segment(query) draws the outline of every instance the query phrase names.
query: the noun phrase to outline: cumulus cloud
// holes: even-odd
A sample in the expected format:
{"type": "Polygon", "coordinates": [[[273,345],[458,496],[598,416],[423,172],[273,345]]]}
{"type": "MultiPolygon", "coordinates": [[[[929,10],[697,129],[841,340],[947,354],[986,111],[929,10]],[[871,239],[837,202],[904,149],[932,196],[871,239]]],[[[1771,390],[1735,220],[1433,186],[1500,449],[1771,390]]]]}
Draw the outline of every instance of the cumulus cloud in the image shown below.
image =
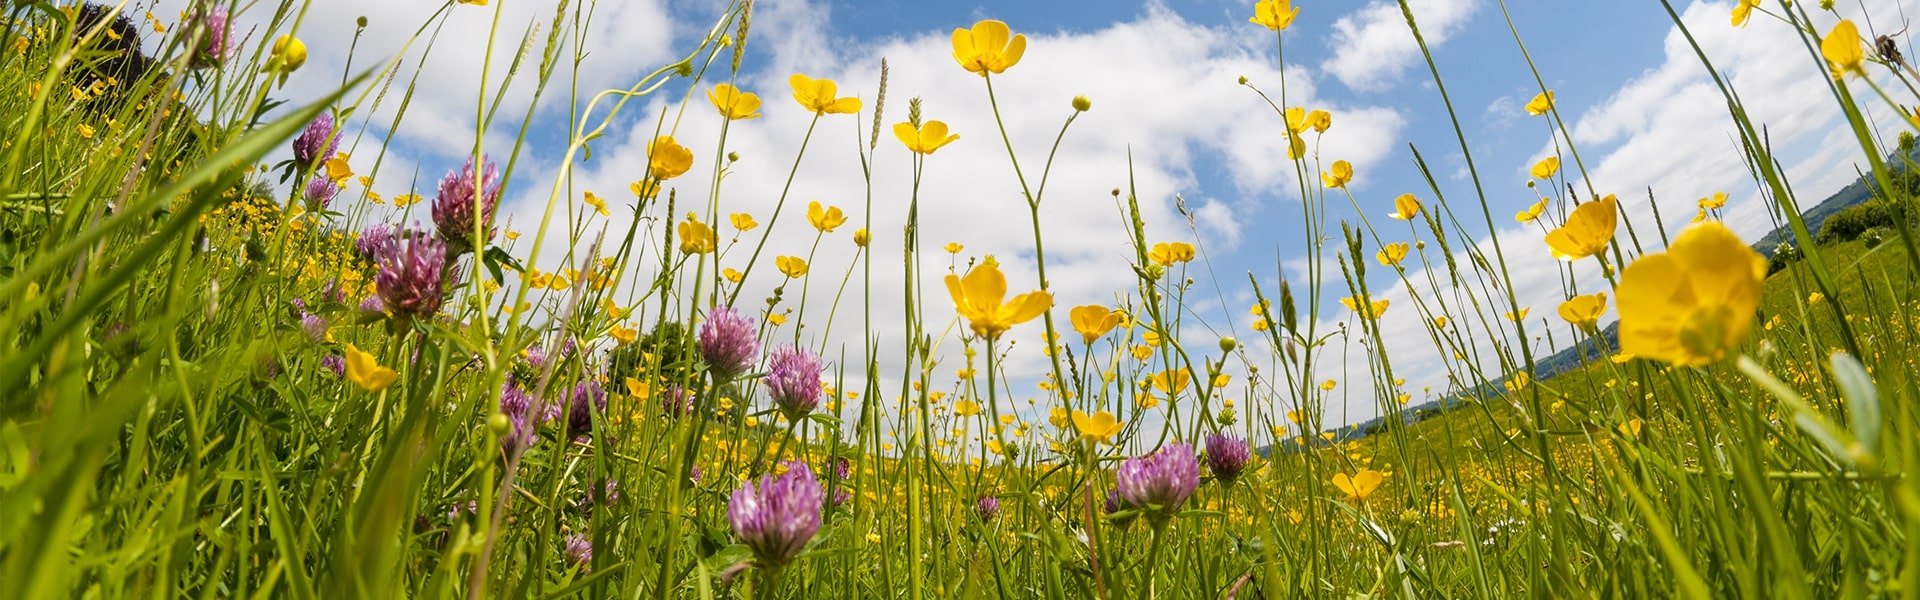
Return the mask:
{"type": "MultiPolygon", "coordinates": [[[[534,72],[556,16],[554,3],[500,2],[485,7],[456,4],[444,10],[441,2],[399,2],[375,0],[331,0],[313,5],[299,25],[299,36],[309,48],[309,62],[271,95],[297,102],[322,95],[338,86],[350,64],[353,72],[384,67],[388,60],[400,60],[392,79],[371,82],[385,97],[376,112],[369,101],[354,117],[350,136],[365,131],[364,144],[378,145],[391,134],[395,151],[437,166],[454,167],[472,148],[483,77],[489,103],[495,98],[525,40],[528,57],[501,99],[485,145],[505,151],[534,100],[534,72]],[[409,85],[415,85],[403,122],[395,131],[387,131],[409,85]],[[364,16],[369,24],[360,32],[355,20],[364,16]],[[492,34],[498,12],[498,33],[492,34]]],[[[625,86],[645,71],[668,61],[676,38],[662,0],[635,0],[593,4],[573,3],[567,10],[578,10],[584,24],[579,32],[590,43],[581,60],[579,88],[584,91],[625,86]]],[[[235,18],[233,33],[247,42],[237,59],[248,59],[273,16],[272,7],[256,6],[235,18]]],[[[548,89],[537,109],[536,120],[565,112],[567,80],[561,79],[548,89]]],[[[197,2],[193,0],[160,0],[153,12],[164,17],[182,13],[197,2]]],[[[574,55],[573,30],[562,31],[559,59],[570,63],[574,55]]]]}
{"type": "MultiPolygon", "coordinates": [[[[1328,42],[1332,54],[1320,67],[1349,88],[1362,91],[1378,91],[1396,82],[1406,69],[1421,59],[1419,47],[1407,25],[1405,14],[1396,2],[1375,0],[1364,7],[1335,21],[1328,42]]],[[[1477,7],[1474,0],[1410,0],[1409,5],[1429,46],[1438,46],[1463,28],[1477,7]]]]}
{"type": "MultiPolygon", "coordinates": [[[[833,36],[824,6],[798,2],[761,2],[740,86],[762,95],[764,118],[730,124],[726,150],[741,156],[728,166],[719,196],[720,213],[747,212],[775,231],[740,297],[742,305],[762,306],[781,276],[765,264],[774,255],[812,256],[809,280],[785,284],[779,311],[805,305],[807,327],[798,338],[856,366],[865,360],[864,337],[869,331],[881,342],[880,369],[891,380],[904,366],[896,346],[903,337],[901,234],[912,192],[910,155],[891,137],[891,125],[906,119],[908,98],[921,97],[923,117],[947,122],[962,138],[928,158],[919,200],[925,320],[937,333],[954,315],[939,278],[951,267],[959,271],[988,254],[998,255],[1014,292],[1038,287],[1032,227],[982,79],[953,64],[948,31],[923,31],[875,41],[819,44],[833,36]],[[837,80],[841,94],[861,96],[868,110],[860,116],[827,116],[818,123],[777,223],[773,212],[812,117],[788,100],[787,77],[796,71],[837,80]],[[866,185],[855,149],[867,145],[881,58],[890,65],[883,133],[873,163],[872,223],[866,223],[866,185]],[[849,233],[860,226],[872,227],[872,328],[862,322],[863,272],[855,269],[828,332],[825,323],[856,252],[849,233]],[[815,200],[845,208],[853,220],[817,245],[802,213],[815,200]],[[950,240],[966,246],[960,257],[948,257],[939,248],[950,240]]],[[[1090,303],[1112,304],[1135,288],[1123,208],[1110,191],[1137,183],[1149,242],[1206,237],[1208,251],[1231,254],[1247,233],[1242,214],[1294,188],[1279,141],[1280,119],[1236,79],[1278,80],[1271,61],[1243,30],[1197,25],[1162,7],[1151,6],[1137,18],[1088,31],[1028,32],[1028,50],[1021,64],[992,79],[1007,131],[1029,184],[1037,191],[1050,149],[1078,94],[1092,99],[1092,110],[1079,116],[1060,145],[1040,209],[1048,270],[1062,332],[1067,307],[1090,303]],[[1243,195],[1232,200],[1199,193],[1203,169],[1222,169],[1243,195]],[[1176,210],[1175,194],[1186,194],[1189,218],[1176,210]]],[[[1365,169],[1385,158],[1405,121],[1392,109],[1336,103],[1316,94],[1311,74],[1297,70],[1287,78],[1289,100],[1332,110],[1337,124],[1321,148],[1365,169]]],[[[679,118],[680,90],[657,99],[641,113],[669,115],[668,127],[697,153],[695,172],[675,181],[680,207],[705,212],[720,121],[706,101],[703,83],[679,118]]],[[[571,188],[630,199],[623,190],[641,174],[655,123],[647,120],[597,144],[594,159],[578,166],[571,188]]],[[[1042,327],[1037,322],[1015,329],[1005,366],[1022,400],[1049,365],[1039,351],[1042,327]]],[[[544,188],[524,191],[507,209],[523,222],[538,218],[547,201],[544,188]]],[[[723,266],[742,268],[762,230],[755,230],[720,260],[723,266]]],[[[623,236],[629,223],[616,209],[614,218],[592,220],[591,229],[623,236]]],[[[949,340],[938,375],[960,367],[956,344],[949,340]]],[[[646,280],[656,265],[641,265],[637,278],[646,280]]],[[[1228,289],[1242,276],[1223,272],[1228,289]]]]}

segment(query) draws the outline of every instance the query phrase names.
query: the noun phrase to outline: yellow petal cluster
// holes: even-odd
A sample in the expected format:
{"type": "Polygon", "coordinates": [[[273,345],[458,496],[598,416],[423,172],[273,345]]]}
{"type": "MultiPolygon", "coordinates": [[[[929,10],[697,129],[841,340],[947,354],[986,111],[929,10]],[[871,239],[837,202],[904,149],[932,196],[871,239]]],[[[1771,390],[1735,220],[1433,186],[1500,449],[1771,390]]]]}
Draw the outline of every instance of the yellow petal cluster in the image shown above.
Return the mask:
{"type": "Polygon", "coordinates": [[[800,106],[817,115],[836,114],[850,114],[858,112],[862,105],[860,99],[853,97],[837,97],[837,84],[830,79],[816,79],[795,72],[789,80],[793,98],[800,106]]]}
{"type": "Polygon", "coordinates": [[[1707,221],[1689,226],[1676,237],[1666,252],[1644,255],[1623,270],[1618,290],[1620,352],[1682,366],[1697,366],[1720,360],[1735,351],[1747,339],[1760,299],[1767,261],[1719,221],[1707,221]]]}
{"type": "Polygon", "coordinates": [[[708,94],[708,99],[720,114],[728,120],[743,120],[756,118],[762,115],[758,111],[762,102],[756,94],[742,90],[729,83],[720,83],[712,87],[708,94]]]}
{"type": "Polygon", "coordinates": [[[1609,195],[1601,200],[1584,204],[1575,209],[1562,226],[1551,231],[1546,235],[1545,240],[1554,256],[1563,261],[1570,261],[1591,256],[1605,249],[1610,242],[1617,226],[1618,210],[1615,196],[1609,195]]]}
{"type": "Polygon", "coordinates": [[[1254,7],[1254,14],[1248,21],[1260,25],[1274,31],[1281,31],[1288,28],[1297,15],[1299,9],[1291,6],[1290,0],[1259,0],[1254,7]]]}
{"type": "Polygon", "coordinates": [[[972,269],[964,278],[957,274],[946,275],[945,282],[959,315],[967,320],[972,331],[979,337],[990,340],[995,339],[1014,325],[1037,318],[1053,305],[1052,295],[1044,291],[1036,291],[1019,294],[1010,300],[1006,300],[1006,280],[996,261],[990,255],[982,264],[972,269]]]}
{"type": "Polygon", "coordinates": [[[1014,35],[1005,23],[997,20],[981,20],[970,29],[956,28],[952,34],[952,49],[955,60],[968,71],[985,76],[989,73],[998,74],[1018,63],[1024,54],[1027,39],[1022,35],[1014,35]]]}
{"type": "Polygon", "coordinates": [[[917,128],[911,122],[900,122],[893,127],[896,137],[912,152],[923,155],[929,155],[946,145],[959,139],[959,135],[949,133],[948,126],[943,121],[933,120],[926,122],[917,128]]]}

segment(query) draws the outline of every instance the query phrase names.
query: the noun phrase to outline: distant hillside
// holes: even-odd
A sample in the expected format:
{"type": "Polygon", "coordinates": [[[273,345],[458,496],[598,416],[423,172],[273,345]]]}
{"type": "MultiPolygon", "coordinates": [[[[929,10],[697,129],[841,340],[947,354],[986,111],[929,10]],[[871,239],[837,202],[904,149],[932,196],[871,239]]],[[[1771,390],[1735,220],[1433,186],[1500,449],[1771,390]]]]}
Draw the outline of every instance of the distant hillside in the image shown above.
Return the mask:
{"type": "MultiPolygon", "coordinates": [[[[1834,214],[1846,208],[1872,199],[1871,176],[1856,178],[1846,186],[1837,191],[1818,204],[1801,214],[1810,232],[1817,235],[1822,225],[1834,214]]],[[[1791,229],[1783,224],[1756,241],[1754,247],[1770,259],[1775,249],[1783,242],[1789,242],[1794,238],[1791,229]]],[[[1898,152],[1889,156],[1886,161],[1890,168],[1900,169],[1908,160],[1920,162],[1920,147],[1915,147],[1903,161],[1898,152]]]]}
{"type": "MultiPolygon", "coordinates": [[[[1618,347],[1617,322],[1599,332],[1600,347],[1583,343],[1537,359],[1533,377],[1537,380],[1544,380],[1577,368],[1591,360],[1611,355],[1618,347]]],[[[1842,210],[1873,198],[1871,177],[1858,177],[1801,215],[1809,230],[1816,235],[1827,219],[1842,210]]],[[[1497,394],[1503,379],[1475,389],[1464,390],[1436,400],[1409,406],[1402,412],[1407,423],[1418,422],[1474,398],[1497,394]]],[[[1367,421],[1330,430],[1334,435],[1332,440],[1315,439],[1315,446],[1341,442],[1370,435],[1383,429],[1386,424],[1385,417],[1376,417],[1367,421]]],[[[1756,250],[1770,258],[1780,243],[1792,240],[1791,229],[1783,225],[1768,233],[1753,245],[1756,250]]],[[[1886,159],[1890,168],[1901,169],[1909,161],[1920,163],[1920,147],[1914,147],[1904,159],[1897,152],[1886,159]]],[[[1299,445],[1288,445],[1287,452],[1300,449],[1299,445]]],[[[1270,448],[1260,448],[1264,455],[1270,448]]]]}

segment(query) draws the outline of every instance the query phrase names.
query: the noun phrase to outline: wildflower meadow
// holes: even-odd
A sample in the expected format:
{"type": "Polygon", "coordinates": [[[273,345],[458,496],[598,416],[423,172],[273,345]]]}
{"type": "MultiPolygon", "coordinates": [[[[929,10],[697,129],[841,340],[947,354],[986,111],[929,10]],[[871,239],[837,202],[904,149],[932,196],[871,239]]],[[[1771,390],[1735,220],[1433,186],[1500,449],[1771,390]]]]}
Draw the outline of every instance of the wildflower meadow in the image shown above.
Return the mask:
{"type": "Polygon", "coordinates": [[[0,10],[0,597],[1235,598],[1352,597],[1920,598],[1920,355],[1920,245],[1915,240],[1920,89],[1901,2],[1646,0],[1728,131],[1720,157],[1748,177],[1743,189],[1597,189],[1598,144],[1552,83],[1582,76],[1581,58],[1540,59],[1560,32],[1514,25],[1508,1],[1479,1],[1477,18],[1500,22],[1499,52],[1527,65],[1521,100],[1490,112],[1552,140],[1536,161],[1489,165],[1453,82],[1475,67],[1434,51],[1433,2],[1373,1],[1409,61],[1407,102],[1445,143],[1384,140],[1407,160],[1354,163],[1341,150],[1378,115],[1306,103],[1298,49],[1321,38],[1302,17],[1340,2],[1226,2],[1239,73],[1206,73],[1214,88],[1135,92],[1238,106],[1234,131],[1262,142],[1227,154],[1271,177],[1259,190],[1285,216],[1239,224],[1273,246],[1254,268],[1229,267],[1213,209],[1137,167],[1192,149],[1136,138],[1086,186],[1076,140],[1109,135],[1119,97],[1022,95],[1021,78],[1061,53],[1060,37],[990,17],[943,25],[937,69],[863,63],[858,87],[760,54],[783,9],[777,0],[658,3],[703,21],[656,36],[618,0],[417,0],[428,18],[395,26],[310,0],[9,0],[0,10]],[[1787,164],[1749,102],[1804,96],[1841,115],[1820,152],[1857,167],[1842,175],[1858,202],[1815,208],[1832,193],[1787,164]],[[1765,87],[1718,67],[1712,39],[1763,33],[1792,41],[1798,78],[1765,87]],[[600,90],[595,69],[653,42],[672,57],[600,90]],[[985,253],[940,232],[963,213],[1006,235],[985,253]],[[435,85],[442,69],[478,72],[472,89],[435,85]],[[828,171],[861,192],[828,194],[809,183],[828,171]],[[1383,170],[1403,173],[1404,190],[1362,187],[1383,170]],[[958,148],[990,150],[991,163],[953,163],[958,148]],[[420,162],[422,138],[459,160],[420,162]],[[484,24],[484,37],[444,30],[456,18],[484,24]],[[1667,197],[1697,198],[1686,213],[1658,212],[1667,197]],[[1089,290],[1086,255],[1112,264],[1089,290]],[[922,96],[932,81],[967,93],[922,96]],[[1104,220],[1059,217],[1068,204],[1104,220]]]}

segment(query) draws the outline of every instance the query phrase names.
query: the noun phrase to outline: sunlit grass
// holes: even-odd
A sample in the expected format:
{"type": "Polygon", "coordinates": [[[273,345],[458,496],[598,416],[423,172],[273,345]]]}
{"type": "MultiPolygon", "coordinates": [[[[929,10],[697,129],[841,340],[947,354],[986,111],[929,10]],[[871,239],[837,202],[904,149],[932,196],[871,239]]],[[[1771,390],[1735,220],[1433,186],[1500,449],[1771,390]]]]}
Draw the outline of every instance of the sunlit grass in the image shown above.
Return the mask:
{"type": "MultiPolygon", "coordinates": [[[[550,23],[515,40],[497,20],[488,43],[521,48],[503,77],[472,91],[477,129],[466,165],[418,182],[382,171],[391,143],[372,132],[404,129],[421,64],[363,56],[327,95],[289,99],[281,85],[313,48],[354,43],[300,37],[310,3],[230,4],[170,20],[128,7],[7,3],[0,54],[0,442],[0,582],[20,596],[1069,597],[1869,597],[1920,591],[1920,415],[1914,408],[1920,327],[1911,134],[1869,128],[1860,99],[1912,115],[1913,67],[1820,6],[1741,2],[1731,20],[1798,31],[1844,112],[1892,226],[1822,246],[1799,214],[1817,199],[1795,196],[1740,96],[1770,92],[1721,86],[1754,176],[1799,256],[1777,271],[1721,223],[1725,193],[1700,199],[1695,223],[1680,231],[1636,231],[1623,201],[1593,185],[1544,76],[1524,113],[1557,135],[1556,155],[1528,167],[1533,204],[1511,217],[1492,206],[1457,118],[1458,148],[1414,148],[1415,168],[1431,184],[1424,157],[1458,150],[1467,160],[1473,196],[1404,189],[1390,203],[1353,195],[1354,165],[1320,150],[1343,130],[1332,112],[1289,104],[1284,81],[1240,81],[1288,150],[1264,160],[1293,174],[1283,196],[1301,208],[1304,265],[1273,286],[1253,277],[1246,339],[1200,334],[1196,307],[1226,302],[1191,283],[1208,265],[1206,242],[1150,238],[1135,189],[1113,190],[1133,279],[1112,304],[1063,305],[1053,289],[1040,213],[1061,146],[1094,99],[1012,98],[993,87],[1046,48],[996,20],[954,29],[952,75],[978,81],[997,128],[962,132],[881,85],[870,94],[797,73],[787,89],[743,89],[753,5],[733,3],[680,56],[620,90],[565,89],[593,3],[556,2],[550,23]],[[968,258],[961,245],[922,238],[920,185],[951,178],[940,151],[960,136],[1007,152],[1009,177],[1026,203],[1006,224],[1032,234],[1031,255],[968,258]],[[790,97],[809,113],[808,136],[794,149],[790,173],[771,214],[729,212],[729,126],[790,97]],[[809,151],[813,128],[850,123],[864,134],[855,148],[868,196],[839,203],[785,201],[809,151]],[[529,111],[508,147],[487,144],[509,84],[574,105],[564,147],[533,147],[529,111]],[[596,141],[630,126],[646,130],[647,165],[624,191],[577,189],[575,175],[596,141]],[[1521,306],[1511,271],[1521,255],[1556,258],[1566,305],[1521,306]],[[535,151],[557,174],[519,186],[547,190],[537,221],[499,217],[500,190],[535,151]],[[1016,148],[1002,112],[1058,113],[1052,148],[1016,148]],[[1411,389],[1401,358],[1418,345],[1443,358],[1446,389],[1411,389]],[[1004,362],[1015,339],[1045,347],[1041,380],[1013,382],[1004,362]],[[911,189],[874,189],[875,156],[910,158],[911,189]],[[1336,419],[1342,403],[1371,403],[1382,418],[1363,434],[1336,419]],[[1545,351],[1584,347],[1593,360],[1550,374],[1545,351]],[[905,202],[905,222],[874,219],[875,195],[905,202]],[[719,122],[717,139],[693,139],[678,128],[690,118],[719,122]],[[1387,318],[1424,324],[1413,339],[1383,340],[1387,318]],[[905,255],[872,255],[873,235],[903,240],[905,255]],[[137,28],[158,37],[153,56],[122,42],[137,28]],[[883,336],[875,314],[898,314],[904,336],[883,336]],[[808,247],[771,245],[775,231],[806,233],[808,247]],[[872,286],[874,269],[899,269],[900,288],[872,286]],[[267,24],[236,38],[228,14],[267,24]],[[658,99],[662,114],[632,115],[629,102],[658,99]],[[1517,221],[1538,236],[1489,236],[1517,221]],[[1339,372],[1348,357],[1365,357],[1365,372],[1339,372]],[[819,249],[852,243],[852,261],[819,249]]],[[[1260,0],[1243,29],[1285,55],[1296,7],[1260,0]]],[[[1444,113],[1453,116],[1442,65],[1425,53],[1444,113]]],[[[444,11],[501,11],[499,3],[460,0],[444,11]]],[[[430,20],[404,47],[440,44],[430,20]]]]}

